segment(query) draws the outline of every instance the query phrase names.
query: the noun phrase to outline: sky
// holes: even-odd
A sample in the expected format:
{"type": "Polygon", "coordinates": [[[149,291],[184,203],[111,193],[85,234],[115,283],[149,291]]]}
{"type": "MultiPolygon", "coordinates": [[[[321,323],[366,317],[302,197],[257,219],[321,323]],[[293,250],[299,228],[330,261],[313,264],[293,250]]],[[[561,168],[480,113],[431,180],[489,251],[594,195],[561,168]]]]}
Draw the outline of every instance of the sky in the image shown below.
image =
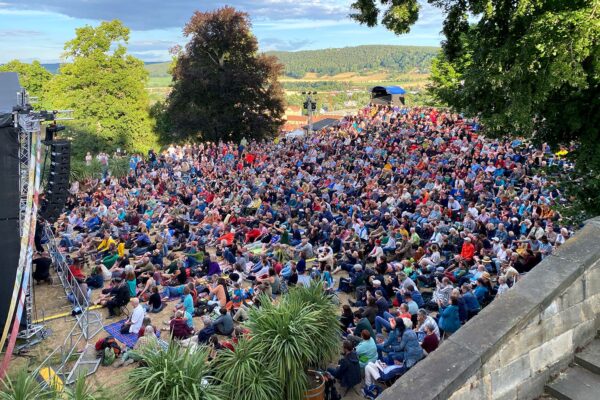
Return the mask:
{"type": "Polygon", "coordinates": [[[130,53],[145,61],[164,61],[169,59],[169,49],[175,45],[186,43],[181,30],[195,10],[208,11],[227,4],[250,14],[254,32],[257,37],[261,51],[280,50],[292,51],[374,44],[385,44],[431,46],[437,46],[441,43],[442,12],[422,1],[419,20],[408,34],[397,36],[382,27],[370,28],[360,25],[349,18],[351,0],[231,0],[227,1],[177,0],[0,0],[0,64],[16,58],[26,62],[38,60],[44,63],[60,62],[64,43],[73,38],[77,27],[88,25],[94,26],[105,20],[119,19],[132,30],[128,47],[130,53]]]}

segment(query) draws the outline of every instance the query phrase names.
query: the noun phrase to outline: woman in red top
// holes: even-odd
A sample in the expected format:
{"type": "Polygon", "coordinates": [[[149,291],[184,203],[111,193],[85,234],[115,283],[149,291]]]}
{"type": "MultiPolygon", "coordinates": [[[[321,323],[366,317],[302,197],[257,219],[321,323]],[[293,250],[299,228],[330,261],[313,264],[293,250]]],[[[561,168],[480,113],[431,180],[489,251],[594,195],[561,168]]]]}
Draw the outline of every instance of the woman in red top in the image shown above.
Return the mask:
{"type": "Polygon", "coordinates": [[[475,252],[475,248],[473,244],[471,243],[471,239],[467,236],[464,240],[464,242],[461,250],[460,257],[465,260],[470,261],[472,260],[475,252]]]}

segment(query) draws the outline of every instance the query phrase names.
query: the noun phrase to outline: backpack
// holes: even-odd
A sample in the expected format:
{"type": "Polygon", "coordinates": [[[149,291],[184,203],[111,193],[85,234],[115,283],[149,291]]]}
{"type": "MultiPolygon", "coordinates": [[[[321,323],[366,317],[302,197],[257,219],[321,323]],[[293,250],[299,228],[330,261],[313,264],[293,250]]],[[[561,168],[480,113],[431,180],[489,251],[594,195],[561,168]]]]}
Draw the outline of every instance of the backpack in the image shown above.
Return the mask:
{"type": "Polygon", "coordinates": [[[341,400],[341,395],[338,393],[334,383],[334,379],[327,379],[325,385],[325,395],[324,399],[327,400],[341,400]]]}
{"type": "Polygon", "coordinates": [[[120,357],[122,350],[115,338],[112,336],[108,336],[100,339],[95,343],[95,349],[99,354],[100,358],[104,358],[106,353],[105,349],[111,349],[115,357],[120,357]]]}
{"type": "Polygon", "coordinates": [[[112,348],[108,347],[106,348],[105,348],[102,354],[102,360],[101,362],[103,366],[108,366],[112,365],[116,358],[115,353],[112,348]]]}

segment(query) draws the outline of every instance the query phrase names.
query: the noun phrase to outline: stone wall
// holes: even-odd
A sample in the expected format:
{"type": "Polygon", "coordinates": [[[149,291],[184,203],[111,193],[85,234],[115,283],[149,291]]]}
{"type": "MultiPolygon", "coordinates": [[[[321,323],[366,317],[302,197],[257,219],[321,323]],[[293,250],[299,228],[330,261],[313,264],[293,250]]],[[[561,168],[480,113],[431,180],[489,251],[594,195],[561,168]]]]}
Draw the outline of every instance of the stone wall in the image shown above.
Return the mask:
{"type": "Polygon", "coordinates": [[[573,359],[575,349],[584,346],[593,339],[600,326],[600,217],[588,221],[576,235],[526,275],[502,298],[494,301],[479,314],[448,339],[434,352],[410,370],[382,395],[381,400],[418,398],[422,400],[505,399],[532,399],[542,394],[544,385],[552,374],[567,366],[573,359]]]}

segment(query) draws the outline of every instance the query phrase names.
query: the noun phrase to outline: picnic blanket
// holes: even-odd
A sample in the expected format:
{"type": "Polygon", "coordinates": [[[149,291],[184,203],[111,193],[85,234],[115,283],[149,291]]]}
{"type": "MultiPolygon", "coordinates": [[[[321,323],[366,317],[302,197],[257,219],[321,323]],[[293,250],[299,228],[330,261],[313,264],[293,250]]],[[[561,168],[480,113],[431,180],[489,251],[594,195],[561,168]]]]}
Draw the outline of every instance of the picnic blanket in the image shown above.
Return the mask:
{"type": "MultiPolygon", "coordinates": [[[[121,343],[125,345],[129,349],[133,349],[138,339],[138,335],[135,333],[121,334],[121,328],[127,319],[125,319],[106,326],[103,329],[107,332],[121,343]]],[[[158,343],[164,350],[170,345],[160,338],[160,330],[155,334],[158,338],[158,343]]]]}
{"type": "Polygon", "coordinates": [[[133,348],[136,343],[138,339],[138,335],[134,333],[130,334],[123,334],[120,332],[121,328],[127,319],[123,319],[123,320],[113,323],[104,327],[105,332],[106,331],[111,335],[117,340],[129,348],[133,348]]]}
{"type": "MultiPolygon", "coordinates": [[[[106,326],[104,326],[104,330],[106,331],[118,341],[123,344],[128,348],[132,349],[135,345],[138,339],[138,335],[136,333],[124,334],[120,332],[121,328],[127,319],[122,320],[106,326]]],[[[156,334],[160,339],[160,330],[156,334]]]]}

